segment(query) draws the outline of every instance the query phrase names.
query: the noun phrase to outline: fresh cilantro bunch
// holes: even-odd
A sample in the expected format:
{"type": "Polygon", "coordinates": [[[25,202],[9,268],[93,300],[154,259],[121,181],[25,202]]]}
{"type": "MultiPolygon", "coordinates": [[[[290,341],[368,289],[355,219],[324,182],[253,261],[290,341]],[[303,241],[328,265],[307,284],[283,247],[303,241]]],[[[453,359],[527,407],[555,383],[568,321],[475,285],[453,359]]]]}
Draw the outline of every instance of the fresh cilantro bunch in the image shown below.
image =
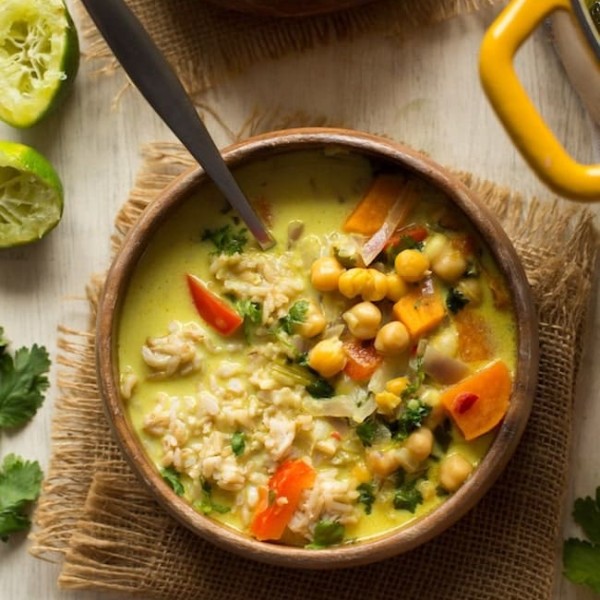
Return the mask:
{"type": "Polygon", "coordinates": [[[5,458],[0,469],[0,540],[6,543],[9,535],[26,529],[30,526],[30,520],[26,512],[28,504],[36,500],[39,496],[43,474],[37,461],[27,461],[10,453],[5,458]]]}
{"type": "Polygon", "coordinates": [[[574,520],[582,529],[588,540],[582,540],[574,538],[567,539],[563,546],[563,564],[565,577],[574,583],[586,585],[600,595],[600,487],[598,487],[595,494],[595,498],[589,497],[577,499],[574,504],[573,515],[574,520]]]}
{"type": "Polygon", "coordinates": [[[4,335],[4,331],[0,327],[0,429],[13,428],[23,425],[33,417],[44,400],[44,392],[49,384],[47,376],[50,365],[49,355],[45,347],[34,344],[31,348],[21,348],[14,353],[14,357],[7,351],[8,343],[4,335]]]}

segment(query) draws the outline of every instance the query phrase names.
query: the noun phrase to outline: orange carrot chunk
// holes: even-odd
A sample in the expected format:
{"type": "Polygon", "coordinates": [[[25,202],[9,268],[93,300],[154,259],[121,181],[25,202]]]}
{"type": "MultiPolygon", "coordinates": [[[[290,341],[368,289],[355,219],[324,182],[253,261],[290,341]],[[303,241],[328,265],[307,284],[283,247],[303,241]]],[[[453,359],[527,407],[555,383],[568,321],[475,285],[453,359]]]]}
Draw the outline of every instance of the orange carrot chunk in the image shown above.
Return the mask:
{"type": "Polygon", "coordinates": [[[345,221],[342,227],[344,232],[361,234],[368,236],[372,235],[379,230],[406,183],[404,177],[396,175],[379,175],[374,180],[366,194],[345,221]]]}
{"type": "Polygon", "coordinates": [[[431,288],[427,285],[416,288],[401,298],[394,304],[393,309],[394,316],[405,325],[412,339],[417,338],[439,325],[446,313],[444,305],[439,293],[431,288]]]}
{"type": "Polygon", "coordinates": [[[441,397],[441,402],[468,442],[490,431],[499,424],[508,409],[512,387],[512,378],[508,368],[502,360],[497,360],[446,390],[441,397]]]}
{"type": "Polygon", "coordinates": [[[352,338],[344,341],[343,348],[347,358],[346,364],[344,368],[344,373],[353,380],[361,382],[368,381],[383,361],[383,357],[376,351],[372,342],[362,342],[356,338],[352,338]]]}
{"type": "Polygon", "coordinates": [[[262,488],[257,508],[250,527],[251,533],[259,540],[277,540],[281,538],[290,520],[297,508],[303,491],[311,487],[314,483],[316,474],[313,468],[301,459],[296,460],[288,460],[280,465],[268,483],[268,489],[262,488]]]}

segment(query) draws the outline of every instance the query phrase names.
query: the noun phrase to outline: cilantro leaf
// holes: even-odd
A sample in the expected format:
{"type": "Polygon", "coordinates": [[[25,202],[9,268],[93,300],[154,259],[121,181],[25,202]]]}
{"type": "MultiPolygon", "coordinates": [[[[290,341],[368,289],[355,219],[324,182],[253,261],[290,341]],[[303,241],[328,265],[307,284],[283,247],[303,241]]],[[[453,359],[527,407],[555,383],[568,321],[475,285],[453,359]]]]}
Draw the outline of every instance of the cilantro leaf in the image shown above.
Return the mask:
{"type": "Polygon", "coordinates": [[[172,466],[165,468],[161,469],[160,473],[163,479],[175,493],[175,494],[179,496],[183,496],[185,489],[181,481],[179,472],[175,470],[172,466]]]}
{"type": "Polygon", "coordinates": [[[261,324],[262,320],[262,313],[263,311],[261,303],[245,299],[235,301],[235,307],[237,311],[244,320],[243,325],[244,335],[247,341],[249,340],[255,327],[261,324]]]}
{"type": "Polygon", "coordinates": [[[578,539],[570,538],[564,542],[563,549],[563,564],[565,577],[573,583],[586,585],[597,593],[600,593],[600,545],[596,545],[578,539]]]}
{"type": "Polygon", "coordinates": [[[335,392],[335,388],[325,379],[321,377],[317,377],[314,381],[305,386],[306,391],[314,398],[320,399],[321,398],[331,398],[335,392]]]}
{"type": "Polygon", "coordinates": [[[454,314],[458,313],[465,306],[469,303],[469,299],[461,292],[455,288],[450,288],[450,289],[446,297],[446,305],[450,312],[454,314]]]}
{"type": "Polygon", "coordinates": [[[404,410],[394,424],[394,438],[401,441],[405,439],[414,431],[421,427],[424,419],[428,416],[431,411],[431,406],[425,404],[416,398],[408,402],[404,410]]]}
{"type": "Polygon", "coordinates": [[[4,329],[0,326],[0,356],[4,351],[7,346],[8,346],[9,342],[4,333],[4,329]]]}
{"type": "Polygon", "coordinates": [[[572,538],[566,540],[563,545],[563,564],[565,577],[574,583],[586,585],[600,595],[600,487],[597,487],[595,497],[578,498],[574,503],[573,516],[574,520],[582,529],[589,541],[572,538]]]}
{"type": "Polygon", "coordinates": [[[341,543],[343,541],[345,533],[345,528],[339,521],[324,519],[316,524],[313,535],[313,542],[305,547],[312,549],[320,549],[341,543]]]}
{"type": "Polygon", "coordinates": [[[309,305],[308,300],[299,300],[292,305],[287,315],[279,319],[277,329],[289,335],[293,334],[295,326],[304,322],[307,316],[309,305]]]}
{"type": "Polygon", "coordinates": [[[215,252],[218,254],[232,255],[242,252],[248,240],[247,235],[247,230],[243,228],[236,231],[231,225],[226,225],[215,230],[207,229],[203,232],[201,239],[203,241],[209,240],[215,247],[215,252]]]}
{"type": "Polygon", "coordinates": [[[365,508],[365,512],[367,515],[371,514],[373,504],[376,498],[375,493],[375,485],[372,481],[367,483],[363,483],[357,486],[357,490],[359,493],[358,501],[363,504],[365,508]]]}
{"type": "Polygon", "coordinates": [[[376,421],[372,418],[368,418],[356,427],[356,432],[364,447],[368,447],[372,445],[378,428],[376,421]]]}
{"type": "Polygon", "coordinates": [[[233,452],[236,456],[240,456],[245,452],[246,437],[243,432],[237,431],[232,436],[231,441],[231,445],[233,452]]]}
{"type": "Polygon", "coordinates": [[[201,486],[201,495],[200,499],[193,503],[193,507],[198,511],[206,515],[216,512],[222,514],[226,513],[230,511],[230,507],[224,505],[216,502],[212,498],[212,487],[207,481],[203,480],[201,486]]]}
{"type": "Polygon", "coordinates": [[[393,502],[394,508],[398,510],[406,510],[412,513],[416,511],[417,506],[423,502],[423,498],[421,493],[416,487],[417,480],[413,480],[401,485],[396,491],[394,495],[393,502]]]}
{"type": "Polygon", "coordinates": [[[25,512],[28,503],[36,500],[40,492],[43,474],[37,461],[27,461],[13,454],[6,456],[0,469],[0,539],[6,542],[10,534],[27,529],[31,521],[25,512]]]}
{"type": "Polygon", "coordinates": [[[582,529],[589,540],[593,543],[600,544],[600,486],[596,490],[596,495],[595,499],[590,497],[582,498],[577,499],[574,504],[573,517],[575,521],[582,529]]]}
{"type": "Polygon", "coordinates": [[[0,428],[13,428],[24,424],[34,416],[44,399],[43,393],[49,385],[47,374],[51,363],[47,351],[44,347],[34,344],[30,349],[22,348],[16,351],[13,358],[8,352],[0,352],[0,428]]]}

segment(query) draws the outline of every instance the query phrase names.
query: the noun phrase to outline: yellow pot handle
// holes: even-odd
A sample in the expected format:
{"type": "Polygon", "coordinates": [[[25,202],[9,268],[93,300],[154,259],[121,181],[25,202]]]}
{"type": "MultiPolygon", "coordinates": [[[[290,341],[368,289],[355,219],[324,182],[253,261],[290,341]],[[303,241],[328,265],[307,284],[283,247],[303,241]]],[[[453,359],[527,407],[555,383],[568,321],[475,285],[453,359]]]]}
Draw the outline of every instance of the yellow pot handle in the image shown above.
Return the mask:
{"type": "Polygon", "coordinates": [[[513,64],[514,56],[521,45],[544,19],[557,9],[571,12],[570,0],[512,0],[497,18],[484,37],[480,53],[480,75],[483,87],[494,109],[517,147],[540,177],[556,192],[576,200],[600,200],[600,165],[581,165],[571,158],[554,136],[541,117],[518,80],[513,64]]]}

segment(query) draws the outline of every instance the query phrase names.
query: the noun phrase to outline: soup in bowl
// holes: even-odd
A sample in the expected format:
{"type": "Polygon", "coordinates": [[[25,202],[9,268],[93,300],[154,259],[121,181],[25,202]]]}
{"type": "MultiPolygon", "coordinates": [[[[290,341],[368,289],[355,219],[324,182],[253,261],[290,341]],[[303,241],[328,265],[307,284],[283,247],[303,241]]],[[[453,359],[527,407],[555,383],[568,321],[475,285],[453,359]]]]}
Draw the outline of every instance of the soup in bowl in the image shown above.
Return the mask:
{"type": "Polygon", "coordinates": [[[517,446],[530,410],[537,370],[537,323],[527,281],[514,249],[496,221],[462,184],[430,160],[389,141],[345,130],[289,130],[254,138],[223,153],[245,193],[276,239],[275,248],[261,251],[236,214],[198,168],[185,174],[149,205],[127,238],[109,273],[99,313],[97,351],[100,388],[116,436],[135,471],[163,505],[188,528],[221,546],[254,559],[301,568],[331,568],[363,564],[409,550],[438,534],[472,508],[497,477],[517,446]]]}

